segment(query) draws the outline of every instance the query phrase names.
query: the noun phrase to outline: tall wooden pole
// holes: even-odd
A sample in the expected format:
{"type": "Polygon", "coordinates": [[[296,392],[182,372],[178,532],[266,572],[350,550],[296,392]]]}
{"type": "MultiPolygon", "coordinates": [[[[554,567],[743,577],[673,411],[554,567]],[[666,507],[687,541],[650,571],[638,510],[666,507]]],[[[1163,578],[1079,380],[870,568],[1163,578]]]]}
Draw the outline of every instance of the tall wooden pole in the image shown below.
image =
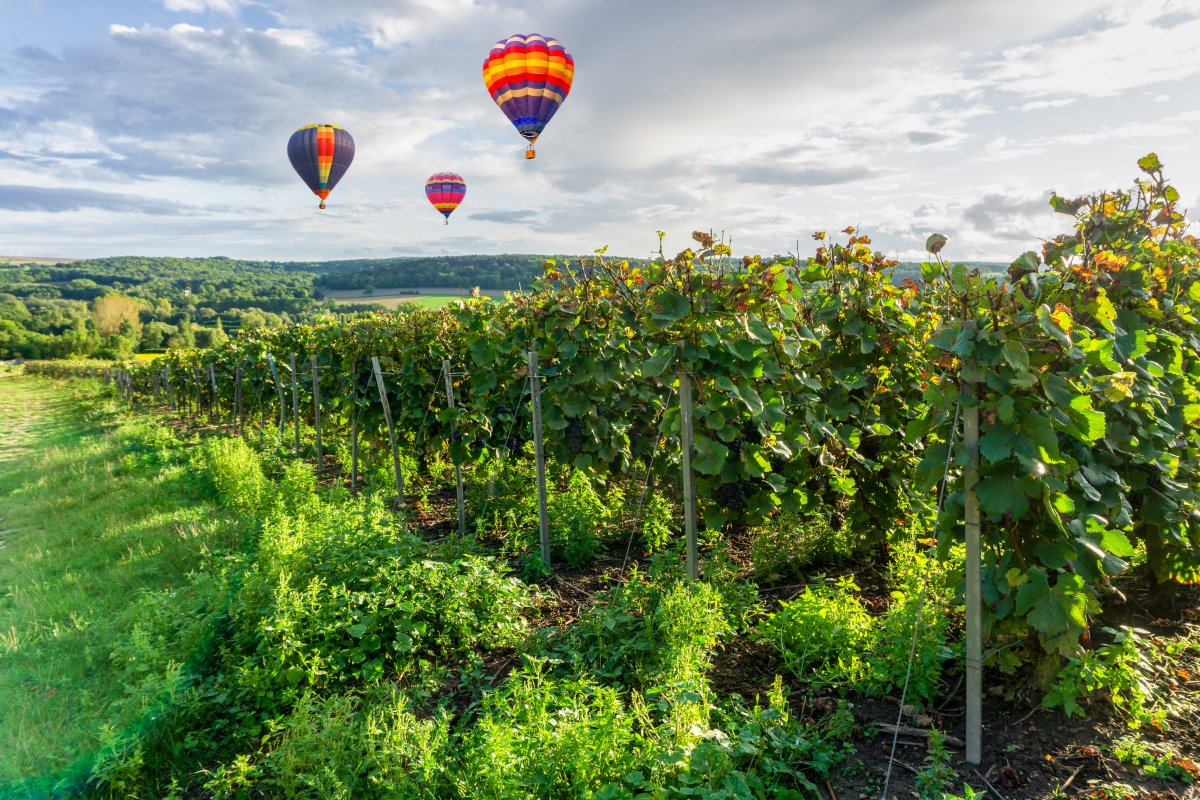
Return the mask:
{"type": "Polygon", "coordinates": [[[292,412],[294,432],[294,450],[297,457],[300,452],[300,441],[299,420],[298,383],[297,372],[296,355],[293,351],[290,355],[291,384],[292,404],[292,412]]]}
{"type": "MultiPolygon", "coordinates": [[[[458,518],[459,535],[465,535],[466,530],[465,509],[465,500],[461,467],[451,453],[454,464],[458,518]]],[[[454,410],[456,403],[449,359],[443,359],[443,369],[448,399],[448,407],[454,410]]],[[[451,427],[451,435],[452,443],[457,442],[457,431],[456,427],[452,422],[451,427]]]]}
{"type": "Polygon", "coordinates": [[[267,358],[268,363],[275,387],[279,404],[279,431],[281,438],[285,430],[285,397],[281,381],[278,373],[276,364],[272,354],[268,353],[267,358]]]}
{"type": "Polygon", "coordinates": [[[539,529],[542,558],[548,568],[551,563],[551,550],[549,533],[548,510],[545,463],[543,443],[542,414],[540,394],[540,377],[538,373],[538,357],[536,349],[528,352],[528,372],[531,396],[535,455],[539,529]]]}
{"type": "Polygon", "coordinates": [[[242,407],[243,394],[242,367],[239,362],[235,369],[234,406],[234,433],[237,434],[241,432],[242,407]]]}
{"type": "Polygon", "coordinates": [[[313,400],[315,432],[315,438],[318,468],[323,464],[323,454],[321,434],[319,371],[317,356],[313,355],[310,360],[312,375],[313,400]]]}
{"type": "MultiPolygon", "coordinates": [[[[976,492],[979,466],[979,412],[975,382],[963,381],[967,405],[964,410],[964,444],[967,450],[967,465],[964,477],[965,507],[965,538],[966,542],[965,565],[966,684],[965,757],[968,763],[979,765],[981,760],[982,696],[982,662],[981,527],[979,503],[976,492]]],[[[974,329],[974,323],[969,321],[965,325],[974,329]]]]}
{"type": "Polygon", "coordinates": [[[212,404],[210,412],[210,422],[215,422],[219,415],[218,402],[218,389],[214,365],[210,363],[208,366],[208,372],[212,395],[212,404]]]}
{"type": "Polygon", "coordinates": [[[692,470],[693,426],[692,387],[690,375],[686,371],[680,373],[679,380],[680,385],[681,441],[682,473],[686,539],[686,564],[688,576],[692,580],[699,580],[697,536],[696,531],[696,508],[692,470]]]}
{"type": "Polygon", "coordinates": [[[380,401],[383,408],[388,431],[393,463],[397,495],[397,505],[405,505],[404,486],[403,478],[398,455],[398,449],[393,420],[384,380],[378,357],[371,357],[373,372],[380,396],[380,401]]]}

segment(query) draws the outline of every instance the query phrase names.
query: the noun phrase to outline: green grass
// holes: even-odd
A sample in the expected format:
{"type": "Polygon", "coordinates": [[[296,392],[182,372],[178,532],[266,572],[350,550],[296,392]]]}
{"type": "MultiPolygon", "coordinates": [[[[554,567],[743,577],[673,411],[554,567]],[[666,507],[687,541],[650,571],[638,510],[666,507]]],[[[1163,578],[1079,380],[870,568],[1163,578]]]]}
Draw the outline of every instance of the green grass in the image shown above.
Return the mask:
{"type": "Polygon", "coordinates": [[[213,607],[224,594],[218,580],[201,572],[213,568],[214,554],[231,548],[239,535],[228,514],[215,508],[188,473],[186,452],[168,431],[151,421],[123,419],[109,401],[95,399],[95,387],[58,384],[38,378],[0,372],[0,699],[0,796],[21,795],[13,784],[73,772],[86,775],[99,751],[119,740],[122,732],[145,721],[155,704],[171,694],[184,665],[198,646],[213,607]]]}
{"type": "Polygon", "coordinates": [[[454,301],[468,299],[462,295],[441,295],[422,294],[418,295],[390,296],[375,297],[371,296],[356,297],[352,299],[344,298],[334,298],[340,306],[351,306],[367,304],[381,305],[393,309],[404,306],[432,309],[440,308],[454,301]]]}

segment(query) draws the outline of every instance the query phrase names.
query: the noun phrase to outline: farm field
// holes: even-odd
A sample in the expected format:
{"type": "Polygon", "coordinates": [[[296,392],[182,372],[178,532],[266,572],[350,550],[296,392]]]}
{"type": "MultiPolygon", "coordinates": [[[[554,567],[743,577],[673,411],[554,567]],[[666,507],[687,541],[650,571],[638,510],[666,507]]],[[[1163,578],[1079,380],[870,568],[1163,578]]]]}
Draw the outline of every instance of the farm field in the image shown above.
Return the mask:
{"type": "MultiPolygon", "coordinates": [[[[387,288],[376,289],[373,294],[366,294],[360,290],[327,290],[326,296],[342,306],[351,306],[368,304],[379,305],[394,309],[404,304],[430,309],[439,308],[451,302],[470,297],[470,290],[455,291],[442,288],[425,287],[421,288],[400,290],[387,288]]],[[[502,298],[506,292],[499,290],[481,290],[480,294],[485,297],[502,298]]]]}
{"type": "Polygon", "coordinates": [[[49,265],[71,263],[78,260],[69,258],[8,256],[0,256],[0,263],[11,264],[25,264],[29,263],[36,264],[44,264],[49,265]]]}

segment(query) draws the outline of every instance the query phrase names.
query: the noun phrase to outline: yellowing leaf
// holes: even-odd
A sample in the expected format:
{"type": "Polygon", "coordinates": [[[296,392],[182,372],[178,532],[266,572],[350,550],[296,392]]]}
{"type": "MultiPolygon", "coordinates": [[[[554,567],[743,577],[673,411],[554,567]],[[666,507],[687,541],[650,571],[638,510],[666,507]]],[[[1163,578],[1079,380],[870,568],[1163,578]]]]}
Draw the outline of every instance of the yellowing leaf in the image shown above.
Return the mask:
{"type": "Polygon", "coordinates": [[[1057,303],[1050,317],[1065,333],[1070,334],[1073,328],[1073,321],[1070,309],[1061,303],[1057,303]]]}

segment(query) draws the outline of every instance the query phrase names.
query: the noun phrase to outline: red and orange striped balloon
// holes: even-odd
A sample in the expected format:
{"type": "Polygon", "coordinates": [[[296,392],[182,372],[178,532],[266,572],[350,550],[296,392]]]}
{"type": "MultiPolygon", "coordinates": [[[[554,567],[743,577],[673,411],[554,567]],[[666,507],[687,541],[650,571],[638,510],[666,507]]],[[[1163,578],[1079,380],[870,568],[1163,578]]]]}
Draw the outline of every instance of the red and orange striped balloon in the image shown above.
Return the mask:
{"type": "Polygon", "coordinates": [[[447,225],[451,213],[457,208],[465,197],[466,185],[463,177],[455,173],[443,172],[432,175],[427,181],[425,186],[427,198],[434,207],[445,216],[447,225]]]}

